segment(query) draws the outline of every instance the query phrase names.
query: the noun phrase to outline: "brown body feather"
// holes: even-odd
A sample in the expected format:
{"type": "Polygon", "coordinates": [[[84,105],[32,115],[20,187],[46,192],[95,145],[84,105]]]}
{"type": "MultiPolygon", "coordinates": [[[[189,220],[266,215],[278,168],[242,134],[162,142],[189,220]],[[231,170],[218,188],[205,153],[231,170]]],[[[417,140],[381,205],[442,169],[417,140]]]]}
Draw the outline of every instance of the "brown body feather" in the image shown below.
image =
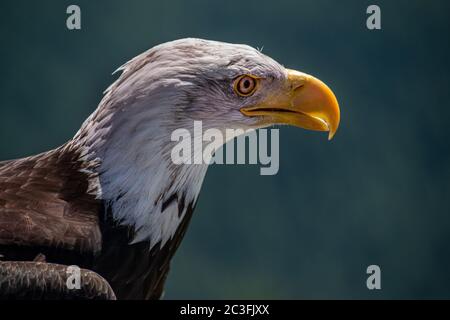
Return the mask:
{"type": "MultiPolygon", "coordinates": [[[[28,273],[38,272],[37,263],[42,267],[42,262],[31,262],[39,254],[45,255],[47,264],[75,265],[94,271],[106,279],[119,299],[158,299],[161,295],[171,259],[183,237],[192,214],[194,203],[189,204],[187,212],[174,237],[163,246],[156,244],[151,249],[148,241],[130,244],[134,234],[133,230],[112,220],[112,214],[103,201],[95,197],[90,185],[95,177],[90,171],[91,167],[79,159],[79,152],[66,145],[52,151],[28,158],[0,163],[0,258],[4,261],[29,261],[28,273]]],[[[38,297],[53,296],[60,281],[56,278],[38,282],[29,282],[29,288],[21,288],[24,292],[18,296],[29,297],[26,292],[40,292],[38,297]],[[34,287],[45,284],[45,288],[34,287]]],[[[7,288],[8,284],[4,280],[0,289],[0,297],[9,297],[17,288],[7,288]]],[[[0,272],[7,266],[11,269],[11,264],[0,264],[0,272]]],[[[8,273],[3,270],[3,277],[21,273],[8,273]]],[[[16,279],[8,282],[12,287],[18,283],[16,279]]],[[[27,269],[27,265],[21,265],[19,271],[27,269]]],[[[54,277],[55,273],[49,273],[47,277],[54,277]]]]}

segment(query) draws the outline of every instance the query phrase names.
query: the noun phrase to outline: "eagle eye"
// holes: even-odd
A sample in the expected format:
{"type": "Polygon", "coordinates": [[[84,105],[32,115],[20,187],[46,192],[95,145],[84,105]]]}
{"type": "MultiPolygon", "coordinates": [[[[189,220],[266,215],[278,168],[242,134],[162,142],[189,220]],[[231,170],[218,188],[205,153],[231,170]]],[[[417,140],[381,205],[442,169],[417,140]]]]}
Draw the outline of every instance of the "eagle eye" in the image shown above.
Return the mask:
{"type": "Polygon", "coordinates": [[[256,90],[258,81],[258,79],[253,76],[249,75],[243,75],[234,80],[234,91],[240,96],[249,96],[253,94],[256,90]]]}

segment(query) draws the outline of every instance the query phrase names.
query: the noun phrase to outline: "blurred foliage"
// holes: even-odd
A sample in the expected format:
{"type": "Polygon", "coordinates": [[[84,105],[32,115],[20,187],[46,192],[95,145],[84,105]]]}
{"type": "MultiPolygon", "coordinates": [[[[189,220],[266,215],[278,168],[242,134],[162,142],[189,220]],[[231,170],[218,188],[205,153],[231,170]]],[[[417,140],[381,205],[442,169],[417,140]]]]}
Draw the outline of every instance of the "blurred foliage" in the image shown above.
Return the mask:
{"type": "Polygon", "coordinates": [[[342,116],[341,126],[334,140],[328,143],[325,135],[292,128],[281,128],[281,161],[279,175],[261,177],[256,166],[214,166],[209,170],[190,229],[173,262],[165,298],[450,298],[450,232],[449,67],[450,1],[375,1],[382,9],[382,31],[369,31],[366,27],[366,8],[373,1],[269,1],[137,1],[22,1],[2,0],[0,4],[0,159],[22,157],[58,146],[73,136],[83,121],[95,109],[104,89],[115,79],[109,75],[126,60],[159,43],[188,36],[248,44],[259,48],[286,66],[316,75],[331,86],[340,100],[342,116]],[[65,28],[66,7],[77,3],[82,9],[82,31],[70,31],[65,28]],[[366,266],[379,264],[382,271],[382,291],[369,291],[366,287],[366,266]]]}

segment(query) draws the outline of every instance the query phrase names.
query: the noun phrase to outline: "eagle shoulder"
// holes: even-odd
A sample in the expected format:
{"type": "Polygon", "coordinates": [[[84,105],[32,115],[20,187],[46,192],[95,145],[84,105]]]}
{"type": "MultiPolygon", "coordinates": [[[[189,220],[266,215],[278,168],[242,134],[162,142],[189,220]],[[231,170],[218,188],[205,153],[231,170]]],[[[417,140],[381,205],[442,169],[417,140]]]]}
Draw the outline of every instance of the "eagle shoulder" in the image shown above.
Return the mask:
{"type": "Polygon", "coordinates": [[[82,254],[98,252],[101,248],[101,237],[98,222],[98,214],[102,204],[90,190],[92,177],[86,170],[86,164],[81,161],[78,152],[63,146],[54,150],[34,156],[0,163],[0,254],[4,255],[8,260],[28,260],[37,254],[34,250],[41,250],[50,260],[54,251],[76,252],[82,254]]]}

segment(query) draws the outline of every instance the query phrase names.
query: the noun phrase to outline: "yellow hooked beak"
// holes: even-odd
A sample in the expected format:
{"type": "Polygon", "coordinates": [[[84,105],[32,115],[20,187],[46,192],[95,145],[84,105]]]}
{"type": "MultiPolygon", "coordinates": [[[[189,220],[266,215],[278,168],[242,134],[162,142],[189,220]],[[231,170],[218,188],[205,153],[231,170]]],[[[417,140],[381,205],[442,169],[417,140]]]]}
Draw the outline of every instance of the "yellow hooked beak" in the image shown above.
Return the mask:
{"type": "Polygon", "coordinates": [[[286,124],[312,130],[329,132],[329,139],[332,139],[338,128],[340,120],[340,109],[336,97],[329,87],[316,78],[307,74],[292,70],[287,69],[287,78],[283,86],[278,90],[269,94],[263,101],[255,105],[242,108],[241,111],[244,115],[252,117],[260,117],[262,125],[281,124],[286,124]]]}

